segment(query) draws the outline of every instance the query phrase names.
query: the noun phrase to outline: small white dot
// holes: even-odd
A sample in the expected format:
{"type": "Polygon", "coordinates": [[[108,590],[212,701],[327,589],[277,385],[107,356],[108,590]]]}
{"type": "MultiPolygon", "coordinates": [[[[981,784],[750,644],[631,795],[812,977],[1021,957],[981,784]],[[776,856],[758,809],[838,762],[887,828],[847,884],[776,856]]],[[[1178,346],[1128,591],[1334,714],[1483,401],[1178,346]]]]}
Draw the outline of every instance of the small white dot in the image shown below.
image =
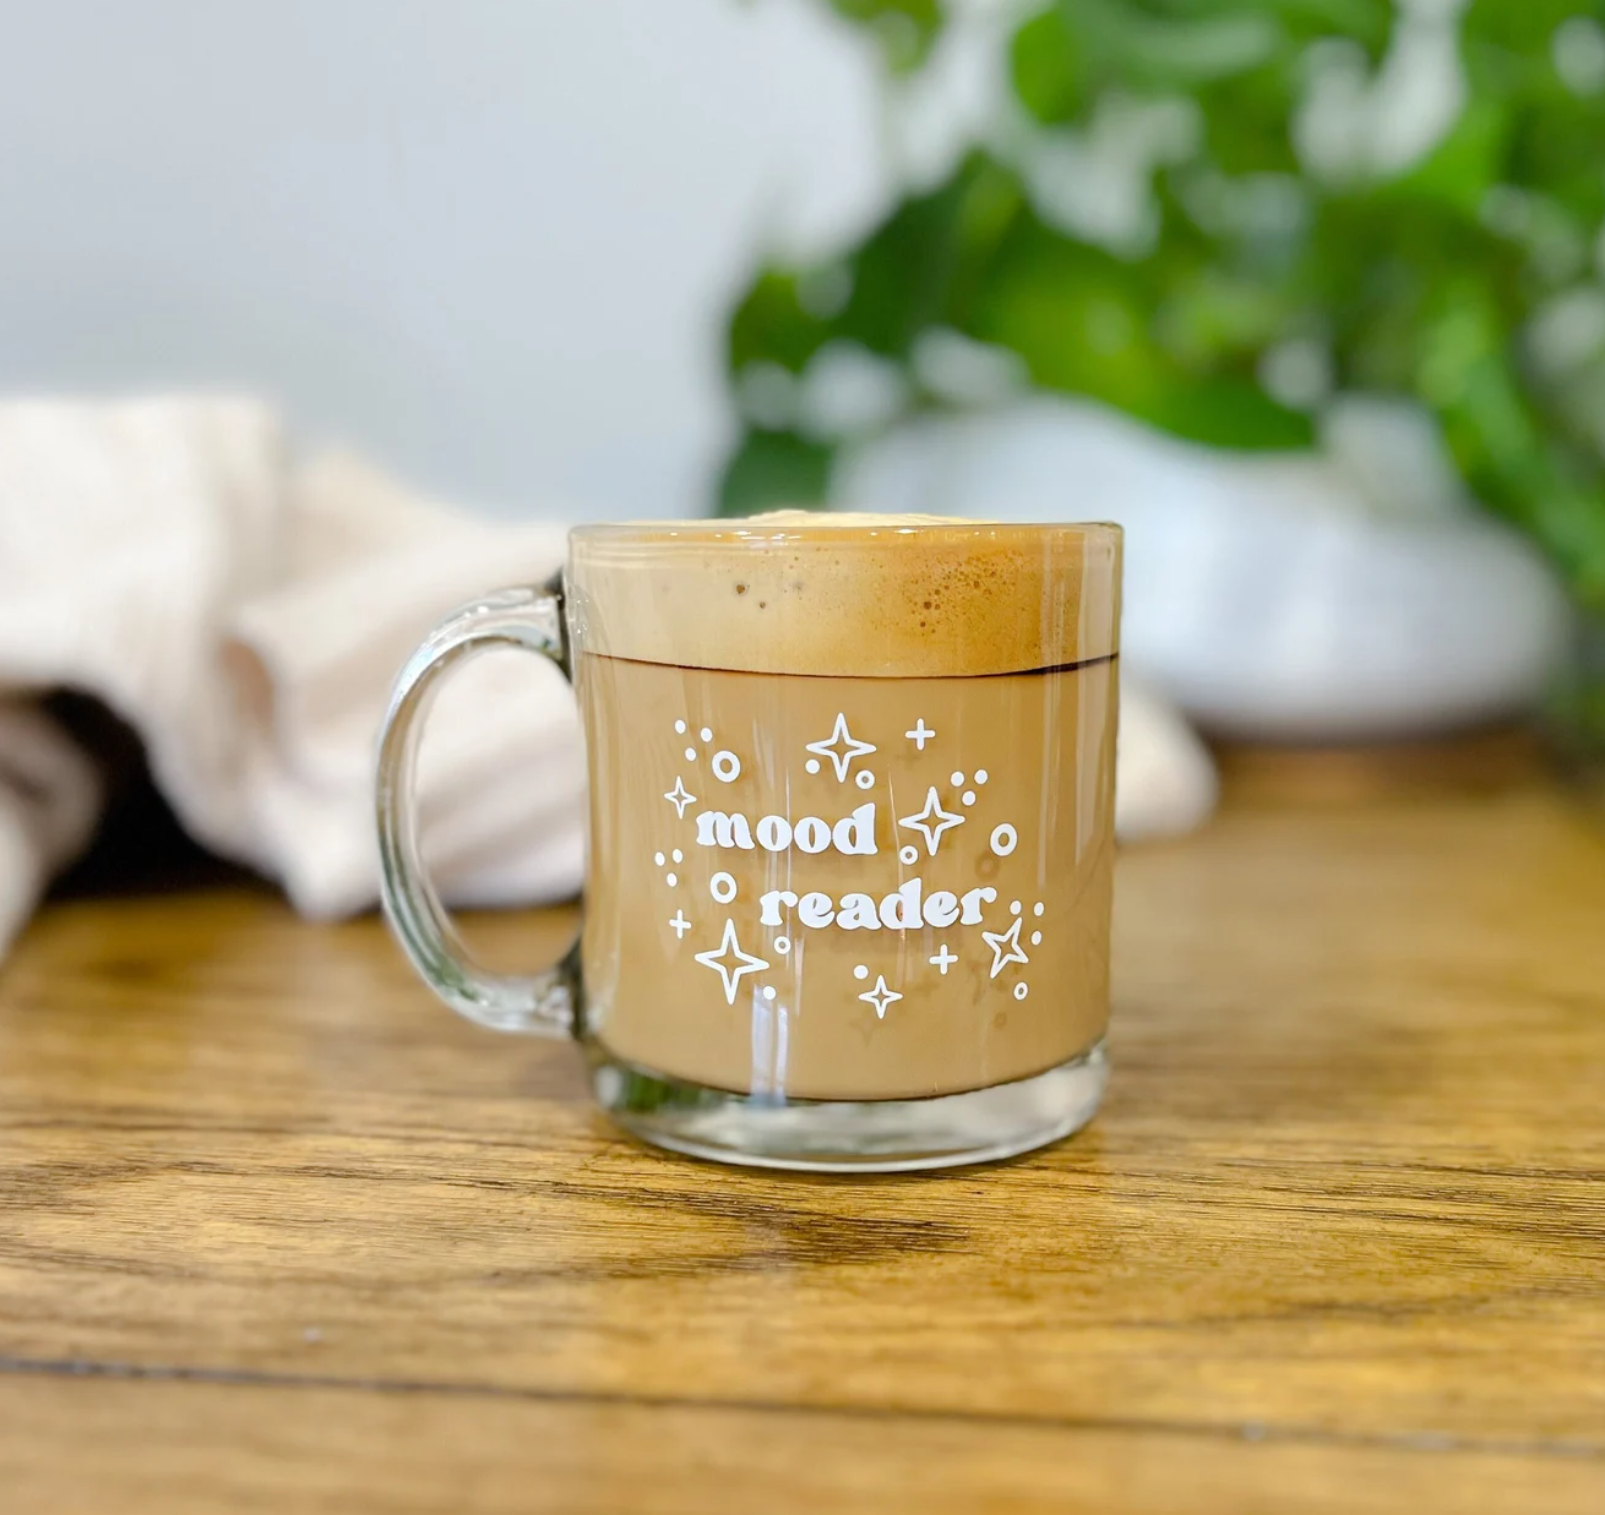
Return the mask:
{"type": "Polygon", "coordinates": [[[1009,908],[1012,915],[1020,915],[1022,911],[1022,902],[1017,899],[1010,902],[1009,908]]]}
{"type": "Polygon", "coordinates": [[[1018,838],[1014,827],[1007,822],[995,828],[991,835],[990,848],[997,857],[1005,857],[1013,853],[1017,846],[1018,838]]]}
{"type": "Polygon", "coordinates": [[[781,955],[786,955],[790,952],[791,944],[788,937],[781,936],[776,938],[773,944],[774,950],[781,955]]]}
{"type": "Polygon", "coordinates": [[[976,801],[976,793],[972,790],[965,790],[961,797],[962,803],[966,806],[972,806],[976,801]]]}
{"type": "Polygon", "coordinates": [[[671,886],[676,886],[678,882],[677,875],[673,872],[669,872],[666,876],[666,883],[671,886]]]}
{"type": "Polygon", "coordinates": [[[853,973],[855,979],[862,980],[866,979],[869,975],[869,971],[866,965],[861,964],[854,966],[853,973]]]}
{"type": "Polygon", "coordinates": [[[965,781],[965,776],[963,772],[955,771],[950,776],[951,783],[956,787],[964,786],[965,781]]]}
{"type": "Polygon", "coordinates": [[[916,846],[910,844],[902,847],[899,854],[901,862],[906,865],[911,866],[918,862],[919,854],[916,846]]]}
{"type": "Polygon", "coordinates": [[[687,761],[695,761],[697,755],[695,747],[687,747],[683,753],[687,761]]]}
{"type": "Polygon", "coordinates": [[[1040,945],[1042,941],[1042,932],[1039,930],[1033,932],[1031,938],[1032,945],[1040,945]]]}
{"type": "Polygon", "coordinates": [[[978,785],[985,785],[989,779],[988,771],[984,769],[978,769],[974,776],[974,782],[978,785]]]}
{"type": "Polygon", "coordinates": [[[718,780],[725,783],[733,782],[741,773],[741,764],[737,755],[728,750],[722,750],[714,756],[712,763],[713,773],[718,780]]]}
{"type": "Polygon", "coordinates": [[[776,997],[777,992],[773,986],[765,986],[762,991],[763,998],[767,1001],[773,1001],[776,997]]]}
{"type": "Polygon", "coordinates": [[[1035,902],[1033,909],[1033,914],[1038,917],[1042,917],[1045,908],[1043,902],[1035,902]]]}
{"type": "Polygon", "coordinates": [[[805,771],[811,774],[816,774],[820,772],[821,765],[818,759],[810,758],[805,764],[805,771]]]}
{"type": "Polygon", "coordinates": [[[727,904],[734,900],[738,892],[738,886],[733,876],[729,872],[721,871],[715,873],[709,881],[710,894],[717,903],[727,904]]]}
{"type": "Polygon", "coordinates": [[[685,734],[687,730],[687,723],[683,720],[677,720],[675,723],[675,730],[677,734],[685,734]]]}
{"type": "MultiPolygon", "coordinates": [[[[666,859],[664,853],[660,851],[654,854],[654,861],[657,866],[662,867],[665,863],[666,859]]],[[[677,855],[675,860],[679,860],[677,855]]]]}
{"type": "Polygon", "coordinates": [[[860,788],[866,790],[873,788],[875,783],[875,776],[870,770],[861,770],[857,773],[855,781],[860,788]]]}
{"type": "Polygon", "coordinates": [[[1027,996],[1029,992],[1029,986],[1023,981],[1016,984],[1013,991],[1015,999],[1023,1001],[1027,996]]]}
{"type": "Polygon", "coordinates": [[[707,742],[711,742],[713,738],[713,733],[710,728],[702,727],[699,734],[702,741],[707,742]]]}

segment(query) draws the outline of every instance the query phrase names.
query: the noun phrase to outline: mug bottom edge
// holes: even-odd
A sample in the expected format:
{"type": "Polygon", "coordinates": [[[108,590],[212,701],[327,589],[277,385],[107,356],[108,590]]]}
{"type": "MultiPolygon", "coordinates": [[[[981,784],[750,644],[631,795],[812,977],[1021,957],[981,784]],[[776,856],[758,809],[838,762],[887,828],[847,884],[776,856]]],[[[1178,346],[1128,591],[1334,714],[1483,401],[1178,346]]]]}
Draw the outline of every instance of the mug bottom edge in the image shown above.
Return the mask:
{"type": "Polygon", "coordinates": [[[982,1089],[931,1097],[875,1101],[788,1101],[709,1088],[617,1060],[595,1043],[590,1046],[592,1092],[605,1113],[625,1131],[648,1144],[684,1155],[733,1165],[800,1172],[878,1174],[921,1171],[996,1162],[1027,1153],[1067,1137],[1087,1124],[1099,1108],[1109,1072],[1102,1038],[1076,1057],[1031,1077],[982,1089]]]}

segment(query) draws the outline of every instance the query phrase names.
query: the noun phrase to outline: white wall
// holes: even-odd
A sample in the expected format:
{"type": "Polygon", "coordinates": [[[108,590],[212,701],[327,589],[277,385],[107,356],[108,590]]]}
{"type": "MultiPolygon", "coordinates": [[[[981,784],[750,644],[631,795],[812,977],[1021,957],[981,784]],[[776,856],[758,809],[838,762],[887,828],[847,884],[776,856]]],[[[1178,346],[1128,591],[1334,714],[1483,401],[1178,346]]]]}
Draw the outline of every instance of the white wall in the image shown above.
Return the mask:
{"type": "Polygon", "coordinates": [[[54,0],[0,8],[0,392],[96,391],[199,384],[256,390],[281,401],[302,436],[349,441],[421,486],[499,511],[567,516],[696,513],[729,427],[718,362],[723,312],[765,241],[818,243],[871,215],[878,198],[871,68],[861,42],[803,0],[54,0]]]}

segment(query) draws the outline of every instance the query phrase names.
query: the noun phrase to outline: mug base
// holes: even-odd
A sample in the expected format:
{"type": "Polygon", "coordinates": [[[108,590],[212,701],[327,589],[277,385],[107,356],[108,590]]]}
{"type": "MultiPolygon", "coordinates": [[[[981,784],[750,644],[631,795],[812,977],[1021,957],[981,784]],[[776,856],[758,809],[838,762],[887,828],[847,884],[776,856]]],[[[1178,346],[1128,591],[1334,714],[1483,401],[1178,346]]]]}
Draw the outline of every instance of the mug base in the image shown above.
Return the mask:
{"type": "Polygon", "coordinates": [[[616,1060],[594,1042],[590,1047],[592,1089],[600,1105],[617,1124],[648,1143],[683,1154],[736,1165],[808,1172],[885,1173],[915,1171],[998,1161],[1047,1145],[1081,1128],[1096,1114],[1107,1079],[1107,1061],[1101,1040],[1079,1056],[1033,1077],[978,1090],[930,1098],[876,1101],[792,1101],[712,1089],[616,1060]]]}

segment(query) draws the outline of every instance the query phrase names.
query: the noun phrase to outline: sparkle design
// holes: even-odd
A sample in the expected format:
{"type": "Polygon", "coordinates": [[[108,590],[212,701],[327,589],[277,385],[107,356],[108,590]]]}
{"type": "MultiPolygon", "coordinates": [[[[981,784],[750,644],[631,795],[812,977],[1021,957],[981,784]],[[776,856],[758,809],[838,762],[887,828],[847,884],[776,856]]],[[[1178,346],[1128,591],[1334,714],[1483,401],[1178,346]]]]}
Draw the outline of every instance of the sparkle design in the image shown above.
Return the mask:
{"type": "Polygon", "coordinates": [[[838,713],[830,738],[806,744],[805,749],[830,760],[834,766],[838,783],[846,782],[854,759],[877,750],[874,745],[850,737],[845,713],[838,713]]]}
{"type": "Polygon", "coordinates": [[[922,718],[918,718],[915,728],[904,733],[906,739],[914,741],[919,751],[923,752],[925,743],[935,737],[937,733],[926,726],[922,718]]]}
{"type": "Polygon", "coordinates": [[[678,818],[683,818],[687,806],[696,803],[697,797],[686,790],[682,777],[677,777],[675,787],[670,791],[665,793],[664,798],[675,804],[678,818]]]}
{"type": "Polygon", "coordinates": [[[929,856],[935,856],[942,835],[945,831],[964,822],[965,817],[947,812],[942,809],[936,788],[931,786],[923,810],[915,815],[898,819],[899,827],[919,831],[924,837],[929,856]]]}
{"type": "Polygon", "coordinates": [[[982,938],[993,951],[994,958],[989,977],[995,979],[1005,966],[1011,962],[1028,963],[1030,959],[1020,946],[1019,938],[1022,922],[1017,918],[1012,921],[1008,931],[1000,933],[982,931],[982,938]]]}
{"type": "Polygon", "coordinates": [[[931,964],[937,966],[941,974],[945,977],[950,966],[959,960],[958,955],[950,951],[946,944],[943,944],[938,953],[928,959],[931,964]]]}
{"type": "Polygon", "coordinates": [[[696,954],[695,961],[719,973],[728,1005],[734,1005],[740,980],[744,975],[765,970],[771,966],[767,961],[744,951],[739,946],[734,919],[727,918],[719,948],[696,954]]]}
{"type": "Polygon", "coordinates": [[[685,932],[691,928],[691,922],[684,917],[683,911],[677,910],[675,916],[669,920],[668,924],[676,933],[677,939],[683,939],[685,932]]]}
{"type": "Polygon", "coordinates": [[[884,975],[879,975],[874,988],[858,996],[859,999],[872,1005],[876,1012],[878,1019],[884,1019],[885,1011],[889,1005],[903,998],[902,994],[892,990],[887,986],[884,975]]]}

